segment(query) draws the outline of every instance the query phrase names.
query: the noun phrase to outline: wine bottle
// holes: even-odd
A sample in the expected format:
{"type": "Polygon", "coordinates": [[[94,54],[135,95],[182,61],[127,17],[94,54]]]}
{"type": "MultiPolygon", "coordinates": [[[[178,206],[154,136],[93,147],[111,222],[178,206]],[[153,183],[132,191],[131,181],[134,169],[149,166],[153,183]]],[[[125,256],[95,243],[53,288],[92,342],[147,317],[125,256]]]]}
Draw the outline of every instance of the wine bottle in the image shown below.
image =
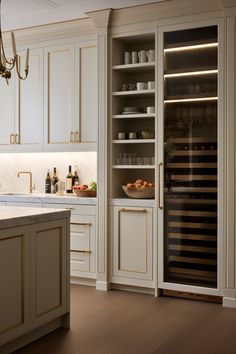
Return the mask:
{"type": "Polygon", "coordinates": [[[73,180],[73,176],[71,172],[71,166],[69,166],[68,171],[68,173],[66,177],[66,193],[72,193],[73,180]]]}
{"type": "Polygon", "coordinates": [[[54,167],[53,171],[53,175],[51,181],[52,191],[50,191],[54,194],[56,194],[58,190],[58,184],[57,186],[58,179],[56,171],[56,167],[54,167]]]}
{"type": "Polygon", "coordinates": [[[48,168],[47,173],[45,181],[45,193],[51,193],[51,181],[50,172],[48,168]]]}
{"type": "Polygon", "coordinates": [[[74,169],[73,183],[73,187],[74,185],[78,185],[79,183],[79,178],[77,170],[77,166],[75,166],[74,169]]]}

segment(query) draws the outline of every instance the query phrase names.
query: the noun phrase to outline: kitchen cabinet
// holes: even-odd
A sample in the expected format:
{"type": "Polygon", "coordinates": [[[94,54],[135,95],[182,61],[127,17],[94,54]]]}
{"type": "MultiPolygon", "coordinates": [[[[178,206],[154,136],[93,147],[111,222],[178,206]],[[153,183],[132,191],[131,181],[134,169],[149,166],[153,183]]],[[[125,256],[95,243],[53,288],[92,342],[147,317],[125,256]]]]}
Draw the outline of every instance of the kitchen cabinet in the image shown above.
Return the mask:
{"type": "Polygon", "coordinates": [[[91,205],[71,205],[67,204],[45,203],[44,207],[51,208],[65,208],[71,210],[70,235],[70,262],[71,266],[70,270],[70,274],[72,278],[72,282],[78,278],[96,279],[96,207],[91,205]]]}
{"type": "Polygon", "coordinates": [[[98,78],[97,45],[95,41],[90,42],[73,43],[65,45],[55,46],[45,48],[44,60],[45,70],[45,91],[44,95],[45,101],[45,128],[44,132],[45,140],[44,142],[46,151],[76,151],[86,149],[96,149],[97,133],[98,101],[98,78]],[[60,79],[60,85],[57,84],[60,79]]]}
{"type": "Polygon", "coordinates": [[[66,324],[66,319],[69,319],[69,277],[68,273],[69,267],[68,259],[69,229],[69,213],[64,211],[51,211],[43,212],[24,208],[17,208],[1,207],[0,256],[1,301],[0,306],[1,315],[0,320],[0,340],[1,352],[8,353],[12,352],[19,347],[57,328],[66,324]],[[48,326],[49,321],[54,326],[48,326]],[[24,334],[24,341],[20,339],[24,334]]]}
{"type": "Polygon", "coordinates": [[[111,282],[120,284],[140,286],[148,287],[152,288],[153,272],[153,212],[152,208],[142,207],[126,207],[114,206],[112,212],[113,223],[112,242],[112,271],[111,282]]]}
{"type": "MultiPolygon", "coordinates": [[[[0,134],[0,147],[1,151],[12,151],[16,152],[25,151],[41,151],[43,142],[43,53],[42,49],[30,49],[30,68],[29,75],[25,81],[19,80],[14,70],[13,69],[12,77],[9,81],[9,87],[4,79],[0,81],[1,102],[1,110],[2,108],[1,118],[3,121],[1,125],[2,127],[0,134]]],[[[19,52],[21,56],[20,65],[22,73],[25,61],[25,51],[19,52]]]]}
{"type": "Polygon", "coordinates": [[[29,301],[29,292],[30,272],[30,261],[29,257],[30,251],[30,233],[29,226],[22,226],[20,227],[10,228],[6,230],[0,230],[0,267],[1,271],[0,275],[1,283],[1,299],[0,308],[1,312],[0,321],[0,345],[9,339],[20,335],[24,333],[29,329],[30,321],[30,316],[29,301]],[[6,270],[8,270],[7,277],[6,274],[6,270]]]}

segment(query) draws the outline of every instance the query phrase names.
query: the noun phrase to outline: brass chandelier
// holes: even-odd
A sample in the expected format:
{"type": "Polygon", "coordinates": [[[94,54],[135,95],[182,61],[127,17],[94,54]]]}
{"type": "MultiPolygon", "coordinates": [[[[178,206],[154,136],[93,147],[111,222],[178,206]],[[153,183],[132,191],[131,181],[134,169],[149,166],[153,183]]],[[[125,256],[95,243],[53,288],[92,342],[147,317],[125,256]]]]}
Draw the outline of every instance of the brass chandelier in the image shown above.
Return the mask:
{"type": "Polygon", "coordinates": [[[20,59],[19,55],[17,53],[16,46],[15,37],[13,32],[11,32],[11,36],[13,53],[13,58],[6,58],[5,50],[4,48],[2,35],[1,24],[1,0],[0,1],[0,76],[6,79],[8,85],[9,82],[8,82],[11,77],[11,72],[14,67],[16,67],[16,71],[19,78],[19,79],[24,80],[27,78],[29,71],[29,48],[28,48],[26,53],[25,70],[24,69],[25,74],[22,76],[20,72],[20,62],[19,64],[20,59]]]}

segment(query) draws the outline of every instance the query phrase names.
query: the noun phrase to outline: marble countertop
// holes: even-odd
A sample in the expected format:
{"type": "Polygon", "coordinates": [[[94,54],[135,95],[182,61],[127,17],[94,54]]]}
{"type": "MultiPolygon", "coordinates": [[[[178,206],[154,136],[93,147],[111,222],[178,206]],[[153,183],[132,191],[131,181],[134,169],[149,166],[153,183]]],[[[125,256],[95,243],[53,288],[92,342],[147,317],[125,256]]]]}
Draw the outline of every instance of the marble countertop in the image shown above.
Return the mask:
{"type": "Polygon", "coordinates": [[[28,207],[0,206],[0,229],[4,229],[14,227],[28,225],[36,223],[44,222],[61,219],[70,217],[70,210],[63,209],[32,208],[28,207]]]}
{"type": "Polygon", "coordinates": [[[4,202],[11,201],[19,202],[52,203],[64,204],[83,205],[96,205],[97,203],[97,198],[84,198],[78,197],[72,194],[73,195],[67,195],[69,194],[63,195],[52,194],[40,193],[24,194],[18,193],[20,194],[14,193],[10,194],[6,192],[0,192],[0,201],[4,202]]]}

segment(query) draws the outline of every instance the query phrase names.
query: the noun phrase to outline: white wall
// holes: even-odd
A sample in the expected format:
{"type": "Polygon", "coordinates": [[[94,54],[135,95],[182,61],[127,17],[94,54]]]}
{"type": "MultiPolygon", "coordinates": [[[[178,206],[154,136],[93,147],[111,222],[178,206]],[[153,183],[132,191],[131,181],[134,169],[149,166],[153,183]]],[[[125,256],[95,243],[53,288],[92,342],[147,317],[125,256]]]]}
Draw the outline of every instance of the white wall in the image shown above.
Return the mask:
{"type": "Polygon", "coordinates": [[[31,171],[33,175],[33,182],[36,188],[35,193],[44,193],[45,189],[45,181],[47,170],[48,168],[52,174],[53,167],[57,167],[57,173],[59,180],[64,181],[68,170],[68,166],[72,164],[72,170],[74,170],[74,166],[78,165],[78,173],[80,178],[80,182],[88,184],[92,180],[97,180],[97,152],[66,152],[62,153],[22,153],[0,154],[0,192],[18,192],[23,193],[28,192],[29,182],[29,176],[25,175],[21,175],[18,179],[17,174],[20,171],[31,171]]]}

